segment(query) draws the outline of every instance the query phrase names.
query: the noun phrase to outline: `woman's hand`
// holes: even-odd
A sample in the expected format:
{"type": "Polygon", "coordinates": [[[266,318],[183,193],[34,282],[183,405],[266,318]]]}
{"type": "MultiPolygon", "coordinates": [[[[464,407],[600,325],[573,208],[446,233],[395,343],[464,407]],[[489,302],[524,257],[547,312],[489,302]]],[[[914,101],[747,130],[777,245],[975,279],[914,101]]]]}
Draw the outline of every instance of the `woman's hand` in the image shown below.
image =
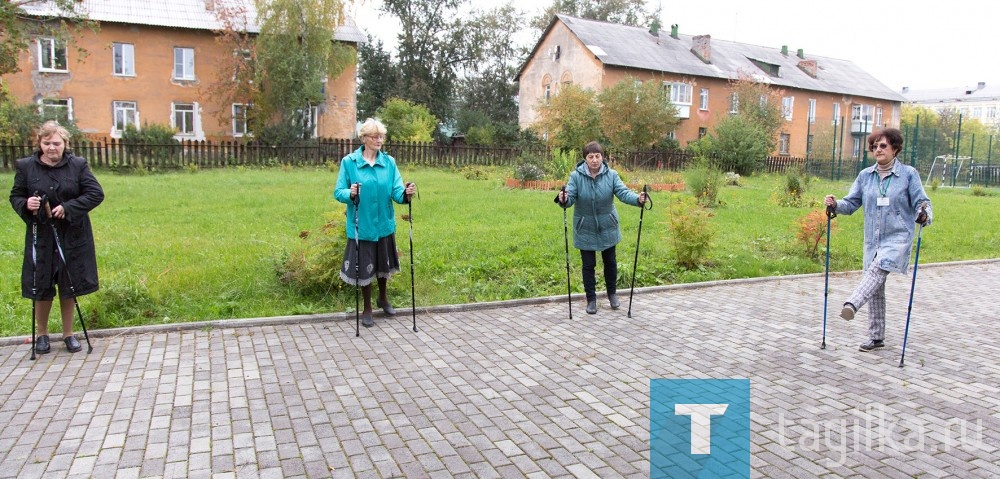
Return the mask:
{"type": "Polygon", "coordinates": [[[411,182],[407,183],[404,191],[407,196],[411,197],[415,194],[416,190],[415,183],[411,182]]]}
{"type": "Polygon", "coordinates": [[[647,195],[645,191],[644,191],[639,194],[638,201],[639,206],[644,206],[645,203],[647,199],[647,195]]]}
{"type": "Polygon", "coordinates": [[[65,213],[64,209],[62,205],[59,205],[52,209],[51,213],[53,218],[60,219],[64,219],[65,217],[65,213]]]}
{"type": "Polygon", "coordinates": [[[834,195],[827,195],[825,198],[825,205],[828,206],[835,206],[837,205],[837,201],[834,195]]]}
{"type": "Polygon", "coordinates": [[[40,205],[40,198],[37,196],[31,196],[27,198],[26,207],[27,209],[34,214],[39,209],[40,205]]]}
{"type": "Polygon", "coordinates": [[[350,197],[352,201],[356,201],[358,197],[360,189],[360,184],[358,183],[352,183],[350,189],[350,197]]]}
{"type": "Polygon", "coordinates": [[[568,200],[568,194],[567,192],[564,188],[563,190],[561,190],[558,196],[558,202],[561,204],[565,204],[568,200]]]}

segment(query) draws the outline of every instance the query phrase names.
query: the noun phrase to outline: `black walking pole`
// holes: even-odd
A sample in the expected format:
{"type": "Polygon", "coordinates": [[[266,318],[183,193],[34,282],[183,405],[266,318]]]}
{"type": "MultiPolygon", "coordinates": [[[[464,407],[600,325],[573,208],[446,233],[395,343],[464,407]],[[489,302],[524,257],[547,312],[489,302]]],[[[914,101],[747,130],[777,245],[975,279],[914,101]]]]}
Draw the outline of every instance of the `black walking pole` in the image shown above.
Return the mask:
{"type": "Polygon", "coordinates": [[[562,206],[563,211],[564,225],[565,260],[567,279],[567,298],[569,315],[569,319],[572,319],[571,287],[568,240],[568,225],[566,207],[560,200],[561,193],[566,191],[566,187],[564,184],[554,201],[562,206]]]}
{"type": "MultiPolygon", "coordinates": [[[[76,311],[79,316],[82,330],[84,334],[88,347],[87,353],[90,354],[93,350],[86,327],[83,315],[78,303],[73,280],[70,273],[70,269],[67,263],[56,226],[54,222],[50,222],[55,244],[63,267],[66,271],[66,278],[69,284],[70,291],[73,298],[76,311]]],[[[41,209],[43,206],[48,213],[48,205],[43,197],[43,205],[39,205],[41,209]]]]}
{"type": "Polygon", "coordinates": [[[827,226],[826,240],[827,238],[826,251],[825,280],[824,295],[823,322],[823,334],[821,346],[821,349],[826,349],[826,344],[825,339],[826,335],[827,313],[829,289],[829,270],[830,248],[831,220],[836,217],[836,206],[827,206],[826,213],[828,219],[827,226]]]}
{"type": "MultiPolygon", "coordinates": [[[[412,205],[412,198],[408,198],[407,204],[408,208],[409,237],[410,255],[411,283],[411,307],[413,322],[413,331],[418,332],[416,321],[415,306],[415,282],[414,269],[413,236],[412,205]]],[[[408,186],[413,183],[408,183],[407,186],[408,186]]]]}
{"type": "Polygon", "coordinates": [[[360,255],[359,232],[359,208],[361,184],[357,182],[357,194],[352,200],[354,205],[355,221],[355,242],[356,246],[355,271],[355,280],[356,292],[355,296],[356,316],[356,337],[360,337],[360,305],[359,301],[360,287],[360,255]]]}
{"type": "Polygon", "coordinates": [[[37,222],[33,220],[32,225],[32,312],[31,316],[32,332],[32,345],[30,360],[36,360],[36,353],[35,349],[36,343],[36,322],[35,322],[37,294],[37,282],[36,271],[37,267],[36,263],[37,257],[37,222]]]}
{"type": "MultiPolygon", "coordinates": [[[[901,356],[899,366],[900,368],[904,367],[905,352],[908,336],[908,331],[910,323],[910,319],[912,308],[913,298],[918,266],[923,224],[921,224],[919,231],[914,263],[914,269],[911,284],[911,289],[904,333],[904,337],[901,356]]],[[[925,213],[925,207],[922,207],[920,212],[925,213]]]]}
{"type": "Polygon", "coordinates": [[[643,185],[643,191],[646,195],[646,199],[644,204],[640,206],[640,217],[637,235],[637,245],[635,251],[635,256],[634,260],[629,305],[627,317],[631,318],[632,300],[634,292],[635,279],[640,242],[643,219],[643,214],[646,209],[646,204],[650,205],[648,209],[652,209],[653,202],[647,193],[648,185],[643,185]]]}

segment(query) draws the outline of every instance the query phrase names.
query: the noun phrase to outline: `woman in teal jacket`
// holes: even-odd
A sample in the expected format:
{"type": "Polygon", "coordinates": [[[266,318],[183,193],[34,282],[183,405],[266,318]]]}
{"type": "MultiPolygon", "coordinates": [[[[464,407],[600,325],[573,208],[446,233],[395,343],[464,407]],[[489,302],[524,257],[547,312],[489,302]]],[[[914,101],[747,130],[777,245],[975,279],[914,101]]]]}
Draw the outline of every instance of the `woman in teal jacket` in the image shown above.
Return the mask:
{"type": "Polygon", "coordinates": [[[345,249],[343,265],[340,274],[341,279],[349,284],[362,286],[364,308],[362,314],[362,324],[367,327],[373,326],[371,295],[371,281],[377,279],[379,294],[376,304],[388,315],[394,315],[394,310],[387,297],[387,279],[400,270],[394,234],[396,229],[393,202],[402,204],[409,202],[415,191],[415,183],[404,184],[394,159],[380,150],[386,137],[386,127],[379,120],[368,118],[358,131],[364,145],[342,159],[334,194],[336,200],[350,205],[347,209],[346,233],[349,241],[345,249]],[[355,215],[355,201],[357,205],[357,219],[355,215]]]}
{"type": "Polygon", "coordinates": [[[646,200],[645,193],[635,193],[626,186],[615,171],[605,163],[603,147],[597,142],[586,143],[583,151],[584,159],[571,174],[566,188],[558,197],[560,205],[565,208],[574,206],[573,223],[574,247],[580,250],[582,261],[582,274],[587,303],[586,310],[587,314],[597,314],[597,303],[595,270],[597,250],[601,252],[605,281],[609,302],[612,309],[618,309],[621,305],[616,293],[617,269],[616,246],[621,240],[618,214],[613,201],[615,196],[624,203],[635,206],[642,206],[646,200]]]}

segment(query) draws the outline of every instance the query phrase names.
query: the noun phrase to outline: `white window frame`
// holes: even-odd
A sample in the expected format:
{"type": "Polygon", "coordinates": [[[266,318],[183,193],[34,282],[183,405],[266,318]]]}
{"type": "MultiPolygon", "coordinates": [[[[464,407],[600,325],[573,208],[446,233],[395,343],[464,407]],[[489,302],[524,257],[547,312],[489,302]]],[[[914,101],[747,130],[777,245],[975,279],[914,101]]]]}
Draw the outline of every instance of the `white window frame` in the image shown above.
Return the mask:
{"type": "Polygon", "coordinates": [[[739,111],[739,96],[737,92],[731,92],[730,98],[730,102],[729,113],[732,114],[737,114],[739,111]]]}
{"type": "Polygon", "coordinates": [[[988,120],[993,120],[997,118],[997,106],[994,106],[990,105],[992,106],[987,106],[985,110],[985,118],[988,120]]]}
{"type": "MultiPolygon", "coordinates": [[[[318,106],[311,106],[309,109],[309,116],[308,121],[311,126],[311,137],[314,138],[318,136],[318,118],[319,110],[318,106]]],[[[296,124],[300,124],[305,115],[305,109],[296,109],[296,124]]]]}
{"type": "Polygon", "coordinates": [[[117,137],[121,135],[129,124],[133,125],[137,128],[140,127],[138,110],[136,101],[112,101],[113,115],[112,136],[117,137]]]}
{"type": "Polygon", "coordinates": [[[44,117],[48,117],[46,114],[46,110],[65,110],[66,113],[65,118],[68,120],[73,120],[73,109],[72,98],[42,98],[38,100],[38,112],[44,117]]]}
{"type": "Polygon", "coordinates": [[[709,89],[705,88],[701,88],[700,91],[699,109],[705,111],[709,110],[708,94],[709,96],[709,89]]]}
{"type": "Polygon", "coordinates": [[[171,126],[176,129],[178,136],[195,136],[197,132],[197,127],[198,108],[197,103],[175,102],[171,102],[171,126]]]}
{"type": "Polygon", "coordinates": [[[663,83],[664,97],[670,101],[673,105],[691,106],[692,102],[693,88],[690,84],[678,82],[670,82],[664,81],[663,83]]]}
{"type": "Polygon", "coordinates": [[[38,71],[43,72],[68,72],[68,49],[65,41],[50,37],[38,37],[38,71]],[[60,58],[62,62],[61,69],[59,64],[60,58]]]}
{"type": "Polygon", "coordinates": [[[113,43],[112,51],[113,75],[118,76],[132,77],[136,76],[135,69],[135,58],[134,45],[127,43],[117,43],[113,43]]]}
{"type": "Polygon", "coordinates": [[[175,80],[181,80],[190,81],[196,79],[195,72],[195,53],[194,48],[186,47],[174,47],[172,78],[175,80]]]}
{"type": "Polygon", "coordinates": [[[790,149],[790,134],[786,133],[781,133],[779,137],[779,155],[789,155],[790,149]]]}
{"type": "Polygon", "coordinates": [[[782,97],[782,114],[785,120],[790,121],[793,119],[794,101],[794,96],[782,97]]]}
{"type": "Polygon", "coordinates": [[[841,107],[840,103],[836,102],[833,102],[833,124],[836,124],[840,122],[841,111],[841,107]]]}
{"type": "Polygon", "coordinates": [[[807,119],[808,117],[808,123],[813,124],[816,120],[816,110],[817,104],[816,99],[809,99],[809,105],[807,119]]]}
{"type": "Polygon", "coordinates": [[[248,113],[252,106],[251,104],[235,103],[232,106],[232,132],[234,137],[252,136],[252,133],[249,129],[249,122],[248,113]]]}
{"type": "Polygon", "coordinates": [[[544,101],[546,106],[550,105],[552,90],[551,82],[543,85],[544,94],[543,92],[544,101]]]}

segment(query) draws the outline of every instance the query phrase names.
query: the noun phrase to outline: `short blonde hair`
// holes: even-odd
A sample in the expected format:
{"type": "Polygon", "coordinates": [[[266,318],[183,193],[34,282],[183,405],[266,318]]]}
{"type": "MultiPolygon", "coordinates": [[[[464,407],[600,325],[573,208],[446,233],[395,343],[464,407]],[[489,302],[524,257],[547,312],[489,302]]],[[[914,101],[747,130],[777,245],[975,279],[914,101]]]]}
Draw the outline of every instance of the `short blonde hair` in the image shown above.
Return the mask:
{"type": "Polygon", "coordinates": [[[48,120],[39,127],[36,139],[40,147],[42,139],[47,138],[55,134],[60,136],[64,143],[68,143],[71,136],[67,129],[62,126],[55,120],[48,120]]]}
{"type": "Polygon", "coordinates": [[[379,120],[375,118],[367,118],[363,123],[359,129],[359,137],[362,137],[374,134],[386,135],[387,131],[386,126],[379,120]]]}

